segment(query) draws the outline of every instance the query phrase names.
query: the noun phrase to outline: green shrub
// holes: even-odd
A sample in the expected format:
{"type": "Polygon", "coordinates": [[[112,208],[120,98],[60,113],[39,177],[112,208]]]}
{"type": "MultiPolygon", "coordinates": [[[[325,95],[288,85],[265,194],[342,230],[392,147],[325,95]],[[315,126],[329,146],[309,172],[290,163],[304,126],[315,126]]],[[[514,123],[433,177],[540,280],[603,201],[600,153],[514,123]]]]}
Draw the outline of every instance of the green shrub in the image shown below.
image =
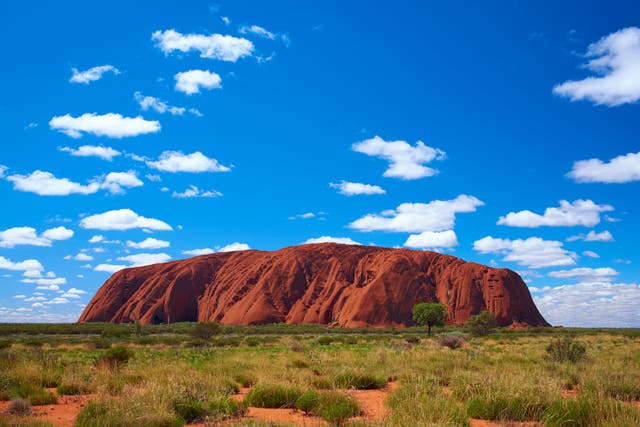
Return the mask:
{"type": "Polygon", "coordinates": [[[467,327],[472,335],[479,336],[485,336],[495,331],[498,326],[497,322],[493,313],[484,309],[482,312],[476,315],[470,316],[466,324],[467,327]]]}
{"type": "Polygon", "coordinates": [[[496,394],[486,395],[475,397],[468,400],[466,404],[466,409],[469,417],[490,420],[529,421],[539,420],[542,414],[549,404],[543,400],[533,399],[527,399],[520,397],[514,397],[506,395],[496,394]]]}
{"type": "Polygon", "coordinates": [[[262,340],[260,338],[256,337],[248,337],[244,339],[244,344],[250,347],[255,347],[261,344],[262,340]]]}
{"type": "Polygon", "coordinates": [[[332,343],[335,339],[334,337],[328,336],[321,336],[316,339],[316,344],[321,345],[328,345],[332,343]]]}
{"type": "Polygon", "coordinates": [[[88,394],[91,390],[85,384],[77,383],[64,383],[57,386],[57,391],[59,395],[79,395],[88,394]]]}
{"type": "Polygon", "coordinates": [[[251,376],[241,373],[234,375],[234,380],[238,383],[243,387],[251,387],[256,384],[257,381],[255,377],[251,376]]]}
{"type": "Polygon", "coordinates": [[[98,338],[89,342],[89,346],[92,348],[97,349],[107,349],[111,347],[112,343],[107,339],[102,338],[98,338]]]}
{"type": "Polygon", "coordinates": [[[51,393],[45,390],[41,387],[36,386],[32,384],[23,384],[13,389],[12,395],[18,398],[27,399],[32,406],[37,406],[51,404],[55,404],[57,401],[56,397],[51,393]]]}
{"type": "Polygon", "coordinates": [[[335,378],[335,385],[339,388],[363,390],[380,389],[385,387],[386,383],[386,378],[375,376],[371,374],[362,374],[351,372],[347,372],[339,375],[335,378]]]}
{"type": "Polygon", "coordinates": [[[293,386],[262,384],[258,384],[250,390],[245,399],[245,403],[249,406],[268,408],[293,408],[298,398],[302,395],[302,391],[297,387],[293,386]]]}
{"type": "Polygon", "coordinates": [[[174,401],[173,407],[176,414],[187,423],[192,423],[199,420],[206,415],[207,412],[202,403],[198,400],[190,398],[182,398],[174,401]]]}
{"type": "Polygon", "coordinates": [[[110,348],[100,357],[99,361],[108,365],[112,367],[118,368],[126,364],[130,359],[133,355],[133,352],[127,348],[123,346],[115,346],[110,348]]]}
{"type": "Polygon", "coordinates": [[[125,338],[131,336],[131,331],[128,326],[124,325],[113,325],[104,329],[101,333],[101,338],[125,338]]]}
{"type": "Polygon", "coordinates": [[[210,400],[208,404],[208,417],[218,420],[232,418],[243,417],[247,412],[247,405],[243,402],[239,402],[232,398],[226,396],[222,396],[210,400]]]}
{"type": "Polygon", "coordinates": [[[184,425],[184,421],[175,415],[151,413],[140,413],[140,408],[131,409],[131,406],[122,407],[112,401],[91,401],[80,412],[76,420],[75,427],[180,427],[184,425]]]}
{"type": "Polygon", "coordinates": [[[550,360],[558,362],[567,362],[576,363],[584,358],[586,354],[586,347],[572,336],[570,335],[566,335],[555,339],[547,346],[546,351],[550,360]]]}
{"type": "Polygon", "coordinates": [[[330,423],[338,426],[342,425],[350,418],[359,415],[361,411],[357,402],[353,397],[348,396],[335,392],[329,392],[322,395],[319,402],[318,410],[318,414],[321,418],[330,423]]]}
{"type": "Polygon", "coordinates": [[[215,335],[219,334],[221,330],[221,326],[214,322],[199,322],[201,323],[196,323],[191,331],[191,335],[195,338],[203,339],[207,340],[215,335]]]}
{"type": "Polygon", "coordinates": [[[625,406],[618,402],[611,401],[598,398],[580,397],[576,399],[571,399],[559,400],[550,405],[543,414],[541,420],[546,427],[563,427],[567,426],[576,427],[602,427],[600,426],[621,427],[626,426],[630,427],[640,425],[640,412],[630,407],[625,406]]]}
{"type": "Polygon", "coordinates": [[[464,339],[460,337],[454,336],[445,336],[440,342],[441,346],[447,347],[451,349],[456,349],[462,347],[464,343],[464,339]]]}
{"type": "Polygon", "coordinates": [[[319,393],[313,391],[309,391],[302,394],[296,401],[295,405],[297,409],[303,411],[307,415],[317,412],[319,405],[321,397],[319,393]]]}
{"type": "Polygon", "coordinates": [[[12,345],[11,341],[5,340],[0,340],[0,350],[7,349],[11,347],[12,345]]]}

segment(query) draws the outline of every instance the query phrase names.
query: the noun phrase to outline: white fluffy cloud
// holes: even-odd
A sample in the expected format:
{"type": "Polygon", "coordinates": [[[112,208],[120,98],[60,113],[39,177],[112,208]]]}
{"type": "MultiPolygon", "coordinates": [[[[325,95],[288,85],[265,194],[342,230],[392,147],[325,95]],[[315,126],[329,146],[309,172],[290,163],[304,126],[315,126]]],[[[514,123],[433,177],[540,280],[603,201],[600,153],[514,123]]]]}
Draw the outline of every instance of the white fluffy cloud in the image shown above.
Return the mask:
{"type": "Polygon", "coordinates": [[[84,145],[75,149],[68,147],[60,147],[59,150],[65,152],[67,152],[73,156],[84,157],[97,157],[108,161],[112,161],[114,157],[121,155],[122,153],[110,147],[98,146],[84,145]]]}
{"type": "Polygon", "coordinates": [[[164,253],[141,253],[137,254],[120,257],[117,257],[118,261],[124,261],[129,262],[131,267],[135,267],[148,265],[160,263],[165,262],[170,260],[171,258],[168,254],[164,253]]]}
{"type": "Polygon", "coordinates": [[[146,164],[151,168],[166,172],[188,172],[192,173],[209,172],[229,172],[230,168],[221,164],[215,158],[210,158],[198,151],[190,154],[185,154],[179,151],[164,151],[159,157],[158,161],[146,161],[146,164]]]}
{"type": "Polygon", "coordinates": [[[453,230],[447,230],[439,232],[427,231],[418,234],[410,235],[404,244],[406,247],[423,249],[434,248],[449,248],[457,246],[458,242],[456,234],[453,230]]]}
{"type": "Polygon", "coordinates": [[[566,241],[575,241],[580,240],[588,242],[610,242],[614,241],[613,235],[607,230],[598,233],[592,230],[586,234],[580,234],[568,237],[566,241]]]}
{"type": "Polygon", "coordinates": [[[572,170],[566,175],[579,183],[626,183],[636,181],[640,181],[640,152],[618,156],[606,162],[596,158],[574,162],[572,170]]]}
{"type": "Polygon", "coordinates": [[[131,171],[127,172],[112,172],[102,177],[98,177],[86,185],[74,182],[66,178],[58,178],[50,172],[37,170],[28,175],[19,175],[19,174],[8,176],[7,180],[13,182],[15,190],[34,193],[43,196],[66,196],[72,194],[81,194],[86,195],[95,193],[101,189],[105,189],[114,194],[119,194],[124,192],[124,188],[130,188],[142,186],[143,182],[138,179],[136,173],[131,171]]]}
{"type": "Polygon", "coordinates": [[[127,265],[119,264],[112,264],[104,263],[106,264],[101,264],[97,265],[94,269],[94,271],[101,272],[114,273],[118,271],[128,267],[127,265]]]}
{"type": "Polygon", "coordinates": [[[23,175],[17,174],[8,176],[6,179],[14,184],[14,190],[33,193],[44,196],[64,196],[72,194],[84,194],[84,195],[96,193],[100,188],[99,184],[95,182],[84,185],[71,181],[66,178],[58,178],[49,172],[37,170],[28,175],[23,175]]]}
{"type": "Polygon", "coordinates": [[[328,185],[332,188],[338,189],[339,193],[347,196],[358,195],[367,195],[384,194],[387,192],[379,186],[361,183],[344,181],[344,180],[338,183],[331,183],[328,185]]]}
{"type": "Polygon", "coordinates": [[[640,310],[638,310],[638,301],[640,301],[640,285],[633,283],[613,283],[598,281],[590,283],[581,283],[537,290],[532,292],[534,301],[542,314],[551,324],[558,325],[584,327],[637,327],[640,323],[640,310]]]}
{"type": "Polygon", "coordinates": [[[189,71],[177,73],[174,77],[176,81],[175,90],[185,93],[189,95],[200,93],[201,88],[209,90],[222,88],[221,83],[221,77],[216,73],[205,70],[189,70],[189,71]]]}
{"type": "Polygon", "coordinates": [[[152,35],[152,40],[156,42],[158,47],[167,55],[174,51],[178,51],[186,53],[193,50],[200,52],[200,57],[220,60],[230,62],[236,62],[238,59],[253,55],[254,46],[252,42],[244,38],[240,38],[227,35],[215,34],[210,35],[198,34],[182,34],[172,29],[163,31],[155,31],[152,35]]]}
{"type": "Polygon", "coordinates": [[[83,295],[87,293],[86,291],[76,288],[71,288],[61,295],[62,298],[68,298],[77,299],[81,298],[81,295],[83,295]]]}
{"type": "Polygon", "coordinates": [[[245,243],[235,242],[234,242],[218,248],[217,247],[217,252],[223,252],[242,251],[251,249],[249,245],[245,243]]]}
{"type": "Polygon", "coordinates": [[[44,269],[43,265],[36,259],[29,259],[22,261],[14,262],[4,257],[0,256],[0,269],[15,271],[34,272],[42,272],[44,269]]]}
{"type": "Polygon", "coordinates": [[[0,232],[0,247],[8,248],[12,248],[19,245],[23,245],[47,247],[51,246],[53,240],[66,240],[72,237],[74,233],[73,231],[62,226],[46,230],[40,236],[33,227],[13,227],[0,232]]]}
{"type": "Polygon", "coordinates": [[[77,68],[72,68],[72,76],[69,81],[72,83],[88,84],[94,81],[100,80],[105,73],[110,72],[116,75],[120,74],[120,71],[112,65],[104,65],[100,66],[96,66],[86,70],[80,72],[77,68]]]}
{"type": "Polygon", "coordinates": [[[475,212],[477,207],[485,204],[475,197],[467,195],[460,195],[453,200],[435,200],[429,203],[403,203],[394,210],[387,210],[377,214],[369,214],[349,224],[351,228],[367,232],[378,231],[421,233],[427,231],[440,231],[451,230],[455,224],[456,213],[475,212]]]}
{"type": "Polygon", "coordinates": [[[211,254],[216,252],[216,250],[211,248],[197,248],[199,249],[195,249],[182,251],[182,254],[190,256],[197,256],[211,254]]]}
{"type": "Polygon", "coordinates": [[[111,172],[104,177],[100,185],[100,188],[105,189],[114,194],[120,194],[125,192],[124,188],[132,188],[142,186],[143,182],[137,177],[137,173],[132,171],[127,172],[111,172]]]}
{"type": "Polygon", "coordinates": [[[554,87],[553,92],[558,95],[568,97],[573,101],[582,100],[589,100],[599,105],[616,106],[627,103],[632,103],[640,100],[640,27],[628,27],[606,36],[589,46],[585,56],[590,59],[582,66],[597,75],[576,81],[567,81],[554,87]]]}
{"type": "Polygon", "coordinates": [[[214,190],[200,190],[196,185],[190,185],[189,188],[182,192],[173,192],[171,197],[178,198],[214,198],[224,196],[221,192],[214,190]]]}
{"type": "Polygon", "coordinates": [[[375,137],[356,143],[352,145],[352,150],[360,153],[385,159],[389,162],[389,166],[383,175],[389,177],[411,180],[435,175],[438,171],[424,165],[434,160],[442,160],[445,155],[444,151],[427,146],[422,141],[418,141],[415,146],[411,146],[408,142],[400,140],[396,141],[387,141],[376,135],[375,137]]]}
{"type": "MultiPolygon", "coordinates": [[[[138,92],[134,92],[134,98],[139,104],[141,109],[144,111],[152,110],[161,114],[167,113],[174,115],[183,116],[187,109],[183,107],[170,106],[167,102],[152,96],[145,96],[138,92]]],[[[197,109],[192,108],[187,111],[197,116],[203,116],[197,109]]]]}
{"type": "Polygon", "coordinates": [[[134,242],[130,240],[126,242],[127,246],[131,248],[140,249],[153,249],[166,248],[170,246],[170,242],[153,238],[148,238],[140,242],[134,242]]]}
{"type": "Polygon", "coordinates": [[[355,241],[350,238],[346,237],[321,236],[316,238],[310,238],[303,243],[307,244],[328,243],[335,243],[349,245],[361,245],[361,243],[355,241]]]}
{"type": "Polygon", "coordinates": [[[544,240],[538,237],[533,237],[525,239],[518,239],[514,240],[497,238],[491,236],[487,236],[474,242],[474,250],[483,253],[495,253],[504,254],[504,261],[516,262],[520,265],[535,269],[540,268],[565,266],[574,265],[577,255],[563,248],[562,242],[544,240]]]}
{"type": "Polygon", "coordinates": [[[83,252],[80,252],[74,256],[70,255],[65,256],[64,259],[68,260],[85,261],[91,261],[94,259],[93,256],[87,254],[83,252]]]}
{"type": "Polygon", "coordinates": [[[155,133],[161,131],[161,124],[157,121],[150,121],[146,120],[140,116],[134,117],[124,117],[120,114],[110,113],[99,115],[96,113],[86,113],[78,117],[73,117],[69,114],[62,116],[54,116],[49,123],[50,128],[65,134],[73,138],[81,138],[84,133],[113,138],[119,138],[136,136],[142,134],[155,133]]]}
{"type": "Polygon", "coordinates": [[[137,228],[156,230],[173,230],[171,226],[165,222],[157,219],[144,217],[139,215],[131,209],[120,209],[106,212],[85,217],[80,222],[81,227],[87,229],[110,230],[127,230],[137,228]]]}
{"type": "Polygon", "coordinates": [[[583,226],[590,227],[596,225],[600,222],[600,213],[615,210],[611,205],[599,205],[590,200],[577,200],[573,202],[569,202],[565,200],[560,200],[560,207],[554,207],[546,208],[543,215],[537,214],[528,210],[516,212],[511,212],[504,216],[499,218],[497,224],[515,227],[523,227],[534,228],[542,226],[583,226]]]}
{"type": "Polygon", "coordinates": [[[51,288],[54,287],[58,288],[60,284],[61,285],[66,284],[67,282],[66,278],[62,277],[58,277],[56,278],[25,278],[21,280],[24,283],[36,284],[39,285],[36,289],[49,290],[59,290],[51,288]]]}
{"type": "Polygon", "coordinates": [[[596,252],[588,250],[584,250],[586,251],[583,251],[582,255],[591,258],[600,258],[599,254],[596,253],[596,252]]]}
{"type": "Polygon", "coordinates": [[[619,274],[615,269],[609,267],[593,268],[582,267],[580,268],[575,268],[567,270],[561,270],[549,272],[548,276],[556,278],[572,278],[577,277],[581,283],[582,282],[604,281],[608,282],[612,281],[613,277],[619,274]]]}

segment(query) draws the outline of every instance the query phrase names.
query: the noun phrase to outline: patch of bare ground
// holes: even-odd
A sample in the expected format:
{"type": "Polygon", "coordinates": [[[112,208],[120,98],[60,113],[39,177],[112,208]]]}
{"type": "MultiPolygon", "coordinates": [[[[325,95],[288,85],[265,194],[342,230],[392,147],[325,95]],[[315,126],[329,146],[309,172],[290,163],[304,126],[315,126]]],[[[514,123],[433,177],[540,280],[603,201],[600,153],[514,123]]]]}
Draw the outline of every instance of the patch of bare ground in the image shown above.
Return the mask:
{"type": "MultiPolygon", "coordinates": [[[[32,407],[32,414],[26,417],[35,421],[41,421],[48,422],[57,427],[66,427],[73,426],[80,411],[96,395],[63,396],[59,396],[55,389],[46,389],[55,394],[58,399],[56,404],[36,406],[32,407]]],[[[10,416],[6,413],[11,402],[0,402],[0,416],[10,416]]]]}

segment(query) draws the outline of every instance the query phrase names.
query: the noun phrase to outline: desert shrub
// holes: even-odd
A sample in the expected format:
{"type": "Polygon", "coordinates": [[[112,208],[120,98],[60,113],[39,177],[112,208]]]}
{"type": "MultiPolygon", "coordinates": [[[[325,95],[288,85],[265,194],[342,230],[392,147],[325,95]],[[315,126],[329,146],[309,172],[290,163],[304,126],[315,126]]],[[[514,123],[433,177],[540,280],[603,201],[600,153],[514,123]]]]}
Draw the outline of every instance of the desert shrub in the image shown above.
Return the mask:
{"type": "Polygon", "coordinates": [[[32,384],[23,384],[15,388],[14,388],[12,393],[14,397],[25,399],[29,401],[32,406],[35,406],[51,404],[55,404],[57,401],[56,397],[51,393],[45,390],[41,387],[36,386],[32,384]]]}
{"type": "Polygon", "coordinates": [[[190,348],[198,348],[207,346],[209,343],[207,340],[199,338],[196,338],[185,341],[184,346],[190,348]]]}
{"type": "Polygon", "coordinates": [[[187,423],[192,423],[199,420],[206,415],[207,412],[203,405],[199,400],[191,398],[182,398],[177,400],[173,402],[173,407],[176,414],[187,423]]]}
{"type": "Polygon", "coordinates": [[[262,342],[262,340],[260,338],[256,337],[248,337],[244,339],[244,344],[250,347],[254,347],[259,346],[262,342]]]}
{"type": "Polygon", "coordinates": [[[199,322],[194,325],[191,331],[191,335],[195,338],[203,339],[207,340],[215,335],[219,334],[222,329],[220,325],[214,322],[199,322]]]}
{"type": "Polygon", "coordinates": [[[22,341],[22,344],[32,347],[37,347],[35,348],[41,347],[44,345],[44,341],[42,339],[36,338],[30,338],[22,341]]]}
{"type": "Polygon", "coordinates": [[[273,384],[258,384],[250,390],[245,399],[245,403],[249,406],[268,408],[291,408],[295,407],[295,403],[302,393],[299,387],[273,384]]]}
{"type": "Polygon", "coordinates": [[[31,404],[29,400],[24,398],[14,398],[10,403],[7,409],[9,413],[17,415],[26,415],[31,413],[31,404]]]}
{"type": "Polygon", "coordinates": [[[550,402],[540,399],[534,398],[530,399],[498,393],[494,394],[488,393],[469,399],[466,404],[467,415],[472,418],[477,418],[489,420],[497,420],[520,421],[539,420],[545,410],[549,406],[550,402]]]}
{"type": "Polygon", "coordinates": [[[334,383],[331,379],[327,378],[314,378],[311,382],[312,387],[319,390],[329,390],[334,388],[334,383]]]}
{"type": "Polygon", "coordinates": [[[302,369],[307,368],[309,367],[309,363],[306,361],[305,360],[296,358],[290,362],[290,366],[294,368],[302,369]]]}
{"type": "Polygon", "coordinates": [[[316,412],[319,406],[320,400],[320,394],[314,391],[310,391],[302,394],[296,401],[295,405],[297,409],[302,411],[308,415],[316,412]]]}
{"type": "Polygon", "coordinates": [[[7,349],[11,347],[12,345],[11,341],[7,340],[0,340],[0,350],[7,349]]]}
{"type": "Polygon", "coordinates": [[[552,340],[546,349],[547,354],[550,360],[558,362],[567,362],[576,363],[584,358],[586,354],[586,347],[572,336],[570,335],[565,335],[565,336],[552,340]]]}
{"type": "Polygon", "coordinates": [[[242,342],[242,337],[224,336],[211,340],[210,343],[211,345],[217,347],[238,347],[242,342]]]}
{"type": "Polygon", "coordinates": [[[405,338],[405,341],[410,344],[419,344],[421,341],[419,337],[411,336],[413,337],[409,337],[405,338]]]}
{"type": "Polygon", "coordinates": [[[54,427],[54,425],[48,422],[36,420],[28,417],[26,418],[17,418],[13,417],[11,418],[5,417],[7,418],[0,418],[0,427],[54,427]]]}
{"type": "Polygon", "coordinates": [[[479,336],[485,336],[495,331],[498,326],[497,322],[493,313],[484,309],[482,312],[476,315],[470,316],[466,324],[467,328],[468,328],[472,335],[479,336]]]}
{"type": "Polygon", "coordinates": [[[380,389],[385,387],[386,383],[386,379],[381,377],[370,374],[361,374],[353,372],[346,372],[339,375],[335,378],[335,383],[336,387],[341,388],[363,390],[380,389]]]}
{"type": "Polygon", "coordinates": [[[95,349],[106,349],[110,348],[112,344],[110,340],[103,338],[98,338],[91,340],[88,344],[89,347],[95,349]]]}
{"type": "Polygon", "coordinates": [[[247,411],[247,407],[244,402],[239,402],[227,396],[220,396],[210,400],[208,404],[208,418],[212,418],[217,420],[224,419],[241,417],[245,415],[247,411]]]}
{"type": "Polygon", "coordinates": [[[80,395],[87,394],[91,391],[87,385],[77,382],[71,383],[65,383],[58,385],[57,390],[58,394],[63,395],[80,395]]]}
{"type": "Polygon", "coordinates": [[[334,342],[335,338],[331,336],[320,336],[322,337],[318,337],[315,342],[319,345],[328,345],[334,342]]]}
{"type": "Polygon", "coordinates": [[[123,346],[115,346],[110,348],[103,353],[99,359],[99,363],[103,363],[111,367],[118,368],[126,364],[130,359],[133,355],[133,352],[127,348],[123,346]]]}
{"type": "Polygon", "coordinates": [[[576,399],[568,399],[555,401],[544,412],[541,419],[545,426],[550,427],[563,427],[567,426],[584,427],[618,426],[621,427],[626,426],[630,427],[640,425],[640,413],[633,408],[622,405],[621,403],[598,398],[591,398],[581,397],[576,399]]]}
{"type": "Polygon", "coordinates": [[[242,373],[239,373],[234,375],[233,379],[243,387],[251,387],[256,384],[257,381],[255,377],[247,375],[242,373]]]}
{"type": "Polygon", "coordinates": [[[114,326],[116,325],[105,328],[101,333],[101,338],[125,338],[131,336],[131,330],[124,325],[114,326]]]}
{"type": "Polygon", "coordinates": [[[462,347],[464,343],[464,339],[460,337],[454,336],[445,336],[440,342],[441,346],[447,347],[451,349],[456,349],[462,347]]]}
{"type": "Polygon", "coordinates": [[[141,407],[134,407],[126,402],[117,403],[112,401],[91,401],[80,412],[76,420],[75,427],[180,427],[185,423],[182,419],[173,414],[165,414],[154,411],[150,408],[147,408],[149,412],[141,412],[141,407]]]}
{"type": "Polygon", "coordinates": [[[297,341],[293,341],[290,345],[290,350],[293,352],[304,352],[305,350],[304,346],[301,342],[297,341]]]}
{"type": "Polygon", "coordinates": [[[342,425],[350,418],[359,415],[361,411],[357,402],[353,397],[335,392],[329,392],[322,395],[319,402],[317,413],[321,418],[330,423],[338,426],[342,425]]]}

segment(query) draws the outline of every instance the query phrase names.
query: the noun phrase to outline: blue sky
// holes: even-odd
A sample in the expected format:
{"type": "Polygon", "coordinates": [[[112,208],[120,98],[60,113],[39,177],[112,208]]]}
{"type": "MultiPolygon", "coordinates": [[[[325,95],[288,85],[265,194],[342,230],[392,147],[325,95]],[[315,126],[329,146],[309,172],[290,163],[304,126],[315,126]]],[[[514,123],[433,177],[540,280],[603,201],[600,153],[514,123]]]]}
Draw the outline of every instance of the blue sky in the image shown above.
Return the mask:
{"type": "Polygon", "coordinates": [[[543,315],[554,324],[581,326],[640,326],[639,186],[640,8],[635,2],[375,2],[133,2],[113,1],[99,5],[74,2],[31,4],[10,0],[3,3],[0,24],[4,58],[0,104],[0,176],[0,321],[74,321],[97,289],[117,269],[216,251],[251,248],[269,250],[307,242],[333,240],[446,252],[470,261],[515,269],[525,278],[543,315]]]}

